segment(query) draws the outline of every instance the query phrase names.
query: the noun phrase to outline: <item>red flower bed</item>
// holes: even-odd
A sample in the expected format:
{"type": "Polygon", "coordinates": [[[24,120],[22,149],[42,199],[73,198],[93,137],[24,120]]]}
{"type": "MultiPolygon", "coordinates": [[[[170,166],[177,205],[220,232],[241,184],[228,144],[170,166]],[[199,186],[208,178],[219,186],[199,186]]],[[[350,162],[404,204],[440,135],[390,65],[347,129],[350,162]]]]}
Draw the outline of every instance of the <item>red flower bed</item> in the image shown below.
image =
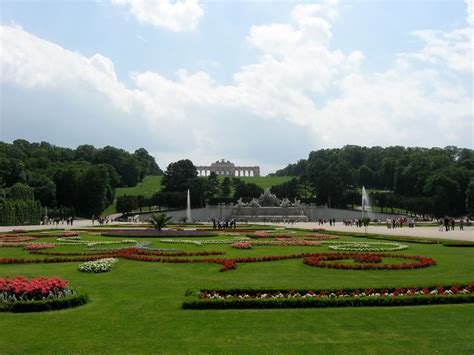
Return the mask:
{"type": "Polygon", "coordinates": [[[8,236],[2,235],[4,236],[0,236],[0,242],[5,243],[17,243],[21,242],[30,241],[37,239],[36,237],[31,236],[25,236],[21,237],[15,236],[8,236]]]}
{"type": "Polygon", "coordinates": [[[359,254],[354,256],[354,260],[358,262],[367,263],[379,263],[383,260],[382,259],[379,255],[369,254],[359,254]]]}
{"type": "Polygon", "coordinates": [[[338,239],[338,236],[332,235],[318,234],[314,234],[309,236],[304,236],[309,239],[323,240],[338,239]]]}
{"type": "Polygon", "coordinates": [[[38,244],[28,244],[24,246],[24,249],[27,250],[36,250],[47,249],[51,249],[55,247],[55,244],[47,243],[40,243],[38,244]]]}
{"type": "Polygon", "coordinates": [[[241,249],[251,249],[252,245],[250,243],[244,242],[236,242],[230,245],[232,248],[241,249]]]}
{"type": "Polygon", "coordinates": [[[394,270],[405,269],[412,269],[428,267],[436,264],[435,260],[430,258],[419,256],[412,256],[393,254],[374,254],[363,256],[359,253],[301,253],[297,254],[234,258],[230,259],[212,258],[186,258],[181,256],[196,256],[219,255],[224,253],[220,251],[184,252],[167,252],[140,250],[133,248],[129,248],[111,252],[85,253],[59,253],[37,250],[30,252],[33,254],[52,255],[63,256],[61,257],[37,259],[11,258],[0,259],[0,264],[46,263],[65,262],[79,262],[96,260],[106,257],[113,257],[139,261],[170,263],[190,263],[194,262],[205,263],[214,263],[223,265],[220,270],[221,271],[236,269],[238,263],[265,262],[291,259],[304,258],[304,263],[311,266],[341,269],[364,270],[375,270],[390,269],[394,270]],[[412,260],[412,262],[393,264],[384,264],[376,265],[378,258],[399,258],[412,260]],[[349,264],[330,262],[344,259],[352,259],[362,261],[358,264],[349,264]],[[77,257],[68,258],[67,255],[77,257]]]}
{"type": "Polygon", "coordinates": [[[130,248],[133,252],[134,254],[143,255],[147,255],[168,256],[198,256],[217,255],[221,255],[226,253],[222,251],[204,251],[190,252],[178,251],[174,252],[152,251],[130,248]]]}
{"type": "Polygon", "coordinates": [[[22,276],[18,276],[15,278],[0,278],[0,292],[4,293],[8,296],[13,296],[18,297],[25,296],[29,299],[35,299],[39,300],[50,293],[56,294],[65,290],[68,286],[68,282],[59,278],[50,278],[42,276],[43,277],[29,279],[22,276]]]}
{"type": "Polygon", "coordinates": [[[423,268],[436,265],[436,261],[430,258],[419,256],[412,256],[396,254],[371,254],[383,258],[398,258],[415,260],[415,262],[392,264],[386,264],[376,265],[367,263],[363,264],[349,264],[325,262],[330,261],[348,259],[355,259],[361,254],[353,253],[344,254],[346,253],[329,253],[327,254],[321,254],[317,256],[308,257],[304,259],[304,263],[310,266],[329,268],[342,269],[359,270],[388,269],[392,270],[409,269],[423,268]]]}

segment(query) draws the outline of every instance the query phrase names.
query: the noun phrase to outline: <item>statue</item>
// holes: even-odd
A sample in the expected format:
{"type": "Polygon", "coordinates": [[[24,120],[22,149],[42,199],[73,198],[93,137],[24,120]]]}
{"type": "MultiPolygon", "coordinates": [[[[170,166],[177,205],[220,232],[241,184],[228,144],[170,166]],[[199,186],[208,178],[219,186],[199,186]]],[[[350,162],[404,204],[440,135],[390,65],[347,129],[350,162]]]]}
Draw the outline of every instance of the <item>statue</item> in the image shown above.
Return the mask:
{"type": "Polygon", "coordinates": [[[291,202],[288,198],[284,198],[281,202],[280,206],[285,208],[290,207],[291,203],[291,202]]]}
{"type": "Polygon", "coordinates": [[[280,201],[277,197],[276,195],[271,193],[269,188],[267,188],[264,193],[260,196],[258,200],[259,204],[263,207],[276,207],[280,206],[280,201]]]}
{"type": "Polygon", "coordinates": [[[252,201],[247,204],[247,207],[252,207],[256,208],[257,207],[261,207],[257,199],[253,198],[252,201]]]}
{"type": "Polygon", "coordinates": [[[295,207],[301,207],[301,201],[299,200],[295,197],[293,205],[295,207]]]}
{"type": "Polygon", "coordinates": [[[247,204],[242,201],[242,198],[239,198],[237,202],[237,207],[239,208],[247,206],[247,204]]]}

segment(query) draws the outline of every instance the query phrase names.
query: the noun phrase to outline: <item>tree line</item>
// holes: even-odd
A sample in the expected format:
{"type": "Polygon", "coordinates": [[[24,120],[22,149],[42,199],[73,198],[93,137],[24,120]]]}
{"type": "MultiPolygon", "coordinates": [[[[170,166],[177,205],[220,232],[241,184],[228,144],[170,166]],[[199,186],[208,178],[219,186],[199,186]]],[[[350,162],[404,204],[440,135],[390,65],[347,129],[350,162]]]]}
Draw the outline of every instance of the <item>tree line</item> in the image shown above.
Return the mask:
{"type": "Polygon", "coordinates": [[[318,203],[336,207],[344,207],[348,204],[360,203],[360,189],[363,185],[367,189],[378,190],[372,194],[375,201],[380,207],[397,207],[423,214],[431,214],[435,216],[474,214],[474,150],[450,146],[443,148],[408,148],[397,146],[384,148],[380,147],[365,147],[350,145],[339,149],[324,149],[311,152],[308,157],[277,171],[274,176],[293,176],[296,180],[292,182],[294,191],[305,190],[315,195],[318,203]]]}
{"type": "Polygon", "coordinates": [[[45,142],[33,143],[19,139],[12,143],[0,142],[0,200],[7,201],[11,204],[15,201],[11,196],[11,189],[19,184],[32,188],[32,199],[58,213],[62,211],[74,211],[80,216],[89,217],[94,214],[98,216],[114,199],[115,187],[134,186],[147,175],[159,175],[163,172],[158,166],[155,160],[145,149],[141,148],[132,153],[109,146],[102,148],[96,148],[91,145],[82,145],[74,149],[58,147],[45,142]]]}

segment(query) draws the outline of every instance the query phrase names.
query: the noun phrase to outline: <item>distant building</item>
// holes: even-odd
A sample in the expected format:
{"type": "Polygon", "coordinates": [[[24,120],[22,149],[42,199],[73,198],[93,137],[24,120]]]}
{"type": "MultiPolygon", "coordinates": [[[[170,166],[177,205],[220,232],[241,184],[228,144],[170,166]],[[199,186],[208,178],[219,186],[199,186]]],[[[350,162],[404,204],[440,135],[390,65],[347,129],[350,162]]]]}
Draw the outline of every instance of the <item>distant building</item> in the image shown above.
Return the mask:
{"type": "Polygon", "coordinates": [[[237,177],[250,176],[260,176],[260,166],[235,166],[235,164],[227,160],[222,159],[217,161],[213,163],[209,166],[196,166],[197,171],[199,176],[209,176],[211,172],[215,173],[219,176],[237,177]]]}

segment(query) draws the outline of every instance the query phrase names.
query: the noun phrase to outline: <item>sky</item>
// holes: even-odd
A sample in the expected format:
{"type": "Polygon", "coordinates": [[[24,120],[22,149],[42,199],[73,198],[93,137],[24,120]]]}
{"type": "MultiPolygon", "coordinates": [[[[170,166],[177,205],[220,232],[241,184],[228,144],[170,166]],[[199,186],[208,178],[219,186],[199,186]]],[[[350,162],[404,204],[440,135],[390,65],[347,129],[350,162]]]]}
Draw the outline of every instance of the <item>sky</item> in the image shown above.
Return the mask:
{"type": "Polygon", "coordinates": [[[180,159],[190,159],[197,165],[207,165],[223,157],[239,165],[260,165],[264,175],[307,157],[310,151],[347,145],[444,147],[450,145],[473,148],[473,67],[474,29],[473,0],[419,1],[349,1],[327,0],[315,2],[257,0],[253,1],[210,1],[190,0],[18,1],[2,0],[0,4],[0,140],[10,142],[19,138],[74,148],[84,143],[99,147],[110,145],[132,151],[144,146],[163,168],[180,159]]]}

